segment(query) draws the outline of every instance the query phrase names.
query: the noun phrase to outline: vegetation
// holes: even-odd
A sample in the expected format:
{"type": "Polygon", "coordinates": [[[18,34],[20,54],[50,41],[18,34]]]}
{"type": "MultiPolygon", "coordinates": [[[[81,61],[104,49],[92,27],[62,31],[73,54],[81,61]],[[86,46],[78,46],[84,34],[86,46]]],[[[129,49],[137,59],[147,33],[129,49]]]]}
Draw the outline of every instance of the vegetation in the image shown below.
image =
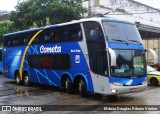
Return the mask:
{"type": "Polygon", "coordinates": [[[13,28],[13,23],[9,22],[11,21],[6,21],[4,22],[0,22],[0,44],[2,44],[2,39],[3,35],[11,32],[15,31],[14,26],[13,28]]]}
{"type": "Polygon", "coordinates": [[[18,2],[17,6],[16,7],[16,11],[12,11],[11,16],[11,21],[14,23],[15,27],[16,28],[21,30],[30,28],[31,27],[35,25],[35,26],[39,27],[47,25],[48,21],[49,21],[50,24],[62,23],[63,22],[70,21],[75,19],[79,19],[83,16],[81,15],[86,12],[86,10],[83,6],[82,8],[82,4],[81,0],[33,0],[28,0],[24,2],[18,2]]]}
{"type": "Polygon", "coordinates": [[[21,30],[28,29],[34,26],[39,27],[44,26],[48,24],[55,24],[69,21],[77,19],[80,19],[85,12],[87,11],[82,5],[82,1],[80,0],[20,0],[17,2],[16,11],[11,11],[10,21],[2,22],[0,24],[0,39],[1,37],[0,43],[2,42],[2,38],[4,34],[12,32],[21,30]]]}

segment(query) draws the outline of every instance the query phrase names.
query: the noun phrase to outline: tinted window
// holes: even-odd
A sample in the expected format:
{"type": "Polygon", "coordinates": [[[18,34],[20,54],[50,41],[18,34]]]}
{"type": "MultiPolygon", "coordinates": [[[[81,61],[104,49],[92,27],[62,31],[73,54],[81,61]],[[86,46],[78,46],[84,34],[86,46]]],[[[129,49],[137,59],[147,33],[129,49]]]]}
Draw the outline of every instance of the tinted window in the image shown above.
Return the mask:
{"type": "MultiPolygon", "coordinates": [[[[49,28],[44,30],[33,40],[32,44],[46,43],[63,42],[77,41],[81,41],[82,39],[82,33],[80,24],[70,24],[72,25],[68,25],[57,27],[49,28]]],[[[31,32],[21,33],[9,36],[4,37],[4,46],[12,46],[23,45],[27,45],[30,40],[38,31],[33,31],[31,32]]]]}
{"type": "Polygon", "coordinates": [[[104,36],[100,25],[96,22],[85,22],[84,24],[83,22],[85,32],[86,40],[89,56],[89,61],[91,69],[94,73],[99,74],[104,76],[108,75],[108,69],[107,56],[106,47],[104,39],[104,36]]]}
{"type": "Polygon", "coordinates": [[[41,62],[41,56],[37,55],[32,55],[28,56],[28,62],[30,67],[35,68],[41,68],[42,67],[41,62]]]}
{"type": "Polygon", "coordinates": [[[60,63],[59,64],[60,69],[69,69],[70,67],[70,63],[71,65],[70,60],[70,56],[66,54],[62,55],[60,55],[59,60],[60,63]]]}
{"type": "MultiPolygon", "coordinates": [[[[5,36],[4,39],[4,44],[3,42],[4,46],[14,46],[23,45],[27,45],[30,40],[37,31],[33,31],[35,32],[30,32],[17,34],[9,36],[5,36]]],[[[38,43],[38,40],[36,39],[32,42],[37,43],[38,43]]]]}
{"type": "Polygon", "coordinates": [[[128,42],[131,43],[142,43],[142,41],[139,33],[137,27],[136,29],[136,25],[132,24],[123,23],[113,22],[103,22],[103,24],[105,32],[107,39],[108,40],[114,42],[119,42],[119,40],[123,40],[128,42]]]}
{"type": "Polygon", "coordinates": [[[116,63],[117,65],[113,67],[111,67],[112,71],[111,72],[111,76],[124,77],[142,76],[146,75],[146,69],[145,64],[146,66],[145,56],[145,52],[140,50],[114,50],[116,54],[117,58],[116,63]]]}
{"type": "Polygon", "coordinates": [[[68,40],[71,41],[78,41],[82,40],[82,33],[81,29],[80,24],[75,24],[71,25],[67,26],[68,31],[67,29],[68,36],[68,40]]]}
{"type": "Polygon", "coordinates": [[[85,33],[87,42],[88,41],[104,41],[104,36],[100,25],[96,22],[85,22],[84,25],[85,33]]]}
{"type": "Polygon", "coordinates": [[[55,36],[55,40],[53,41],[58,42],[67,41],[67,37],[66,32],[67,34],[66,27],[64,25],[63,27],[59,27],[54,30],[55,34],[54,34],[55,36]]]}
{"type": "Polygon", "coordinates": [[[71,65],[70,58],[70,56],[66,54],[57,54],[53,55],[29,55],[28,58],[29,66],[33,68],[37,68],[50,69],[61,70],[65,70],[70,69],[71,65]]]}

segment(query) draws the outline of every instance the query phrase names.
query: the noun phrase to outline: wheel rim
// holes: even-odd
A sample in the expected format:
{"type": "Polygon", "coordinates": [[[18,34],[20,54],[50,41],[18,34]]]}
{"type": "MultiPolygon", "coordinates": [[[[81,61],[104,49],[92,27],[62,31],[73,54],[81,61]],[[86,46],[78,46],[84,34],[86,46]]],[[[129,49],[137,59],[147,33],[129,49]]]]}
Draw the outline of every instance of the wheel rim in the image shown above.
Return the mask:
{"type": "Polygon", "coordinates": [[[68,88],[68,81],[66,80],[65,85],[66,91],[68,88]]]}
{"type": "Polygon", "coordinates": [[[79,86],[79,92],[81,92],[82,82],[83,81],[80,81],[79,86]]]}
{"type": "Polygon", "coordinates": [[[16,83],[19,84],[20,83],[20,79],[18,74],[16,77],[16,83]]]}
{"type": "Polygon", "coordinates": [[[25,81],[25,85],[29,85],[29,80],[28,76],[25,76],[24,83],[25,81]]]}

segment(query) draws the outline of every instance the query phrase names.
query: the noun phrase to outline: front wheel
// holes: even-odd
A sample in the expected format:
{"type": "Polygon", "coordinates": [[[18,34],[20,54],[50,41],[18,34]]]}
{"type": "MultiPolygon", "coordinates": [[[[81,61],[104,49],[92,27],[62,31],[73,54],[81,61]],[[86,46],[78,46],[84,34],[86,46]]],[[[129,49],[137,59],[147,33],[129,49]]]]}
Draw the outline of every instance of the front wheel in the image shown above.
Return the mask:
{"type": "Polygon", "coordinates": [[[79,90],[81,97],[85,98],[86,96],[87,98],[87,90],[85,81],[82,79],[81,79],[79,83],[79,90]]]}
{"type": "Polygon", "coordinates": [[[19,85],[22,83],[20,78],[20,74],[17,72],[15,75],[16,84],[19,85]]]}

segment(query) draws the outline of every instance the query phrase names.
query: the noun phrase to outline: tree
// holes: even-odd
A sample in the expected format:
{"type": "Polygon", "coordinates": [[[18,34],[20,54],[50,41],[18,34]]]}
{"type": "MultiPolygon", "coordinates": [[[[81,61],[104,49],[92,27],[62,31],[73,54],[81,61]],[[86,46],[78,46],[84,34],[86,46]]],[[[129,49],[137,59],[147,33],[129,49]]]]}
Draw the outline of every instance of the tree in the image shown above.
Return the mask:
{"type": "Polygon", "coordinates": [[[54,0],[56,1],[51,3],[53,4],[50,4],[51,9],[50,13],[51,12],[49,15],[49,20],[51,24],[53,24],[65,22],[75,20],[82,18],[82,14],[83,14],[87,11],[82,5],[82,4],[81,0],[62,0],[61,2],[58,0],[54,0]]]}
{"type": "Polygon", "coordinates": [[[3,35],[11,32],[16,31],[14,27],[13,28],[13,23],[12,23],[8,21],[4,22],[1,22],[0,25],[0,45],[2,42],[3,35]]]}
{"type": "Polygon", "coordinates": [[[33,0],[25,0],[27,1],[19,2],[18,3],[16,7],[16,11],[13,11],[11,14],[11,19],[9,20],[13,21],[14,25],[16,28],[21,30],[23,29],[27,29],[34,25],[38,26],[39,27],[44,26],[46,25],[48,20],[49,20],[50,24],[62,23],[63,22],[70,21],[75,19],[79,19],[83,16],[81,15],[86,12],[86,10],[83,6],[82,8],[82,4],[81,0],[33,0]]]}

